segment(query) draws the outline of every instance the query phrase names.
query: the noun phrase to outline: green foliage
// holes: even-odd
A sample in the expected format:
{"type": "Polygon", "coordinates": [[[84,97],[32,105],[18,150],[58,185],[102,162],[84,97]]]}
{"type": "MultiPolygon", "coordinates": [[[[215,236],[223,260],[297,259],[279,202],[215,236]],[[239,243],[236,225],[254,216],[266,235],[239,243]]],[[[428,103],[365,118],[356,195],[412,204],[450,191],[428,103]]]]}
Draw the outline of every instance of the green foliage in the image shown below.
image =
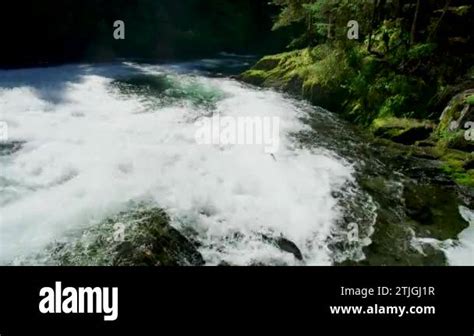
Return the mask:
{"type": "Polygon", "coordinates": [[[344,52],[337,48],[329,48],[326,46],[319,46],[312,50],[313,58],[317,61],[303,69],[300,73],[306,79],[306,83],[317,84],[328,89],[335,89],[344,84],[348,72],[350,72],[344,52]]]}
{"type": "Polygon", "coordinates": [[[466,98],[466,103],[470,105],[474,105],[474,95],[472,95],[466,98]]]}
{"type": "Polygon", "coordinates": [[[418,60],[430,57],[436,49],[436,45],[432,43],[424,43],[422,44],[418,44],[409,49],[408,54],[408,59],[413,60],[418,60]]]}
{"type": "Polygon", "coordinates": [[[281,7],[281,11],[277,18],[273,27],[274,30],[284,27],[288,26],[294,23],[298,23],[304,21],[308,19],[308,13],[307,8],[304,6],[312,1],[310,0],[272,0],[273,4],[281,7]]]}
{"type": "Polygon", "coordinates": [[[400,94],[396,94],[398,95],[391,96],[386,99],[382,105],[379,110],[378,116],[380,117],[384,117],[401,114],[400,111],[403,111],[403,108],[407,99],[406,97],[400,94]]]}
{"type": "Polygon", "coordinates": [[[274,25],[274,30],[294,24],[299,24],[303,25],[304,33],[300,36],[296,37],[294,44],[299,44],[303,40],[310,44],[323,42],[327,40],[337,40],[341,42],[345,42],[346,30],[348,21],[353,20],[357,20],[361,25],[361,30],[365,32],[368,31],[368,23],[366,19],[370,12],[371,7],[370,2],[364,1],[340,0],[273,0],[274,4],[281,7],[281,11],[274,25]]]}

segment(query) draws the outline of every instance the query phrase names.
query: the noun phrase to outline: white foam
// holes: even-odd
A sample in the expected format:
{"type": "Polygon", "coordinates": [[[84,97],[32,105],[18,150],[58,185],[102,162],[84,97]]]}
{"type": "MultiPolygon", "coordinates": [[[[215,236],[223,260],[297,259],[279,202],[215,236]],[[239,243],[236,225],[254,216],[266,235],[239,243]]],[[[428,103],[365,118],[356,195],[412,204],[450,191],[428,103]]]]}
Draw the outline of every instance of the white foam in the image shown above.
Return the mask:
{"type": "Polygon", "coordinates": [[[466,207],[461,206],[459,210],[463,218],[469,223],[469,227],[462,231],[458,236],[458,241],[449,243],[449,247],[445,248],[445,252],[448,259],[449,264],[455,266],[474,266],[474,211],[466,207]]]}
{"type": "MultiPolygon", "coordinates": [[[[192,121],[204,113],[191,105],[163,107],[144,114],[146,108],[138,97],[123,97],[109,85],[113,78],[128,71],[124,66],[65,66],[43,69],[4,71],[0,75],[24,80],[8,87],[0,82],[0,103],[1,119],[8,121],[11,140],[26,141],[23,149],[11,156],[2,159],[2,177],[16,182],[16,199],[0,206],[0,261],[4,263],[12,258],[38,249],[70,229],[89,225],[120,209],[129,200],[149,195],[170,213],[176,226],[192,226],[202,241],[202,252],[210,265],[224,261],[239,264],[276,259],[288,263],[297,263],[293,256],[263,242],[255,232],[276,232],[295,242],[302,251],[307,264],[323,265],[332,263],[326,242],[341,213],[331,192],[353,178],[351,167],[327,151],[317,153],[302,149],[295,149],[287,133],[304,127],[297,117],[301,112],[292,101],[275,92],[254,90],[229,79],[197,78],[202,84],[218,88],[227,94],[217,105],[217,112],[227,116],[279,116],[282,137],[279,151],[274,159],[258,146],[225,146],[197,145],[194,138],[195,126],[192,121]],[[229,242],[228,236],[240,232],[246,238],[229,242]],[[77,73],[72,79],[68,79],[70,73],[77,73]]],[[[158,67],[149,67],[149,72],[164,71],[158,67]]]]}

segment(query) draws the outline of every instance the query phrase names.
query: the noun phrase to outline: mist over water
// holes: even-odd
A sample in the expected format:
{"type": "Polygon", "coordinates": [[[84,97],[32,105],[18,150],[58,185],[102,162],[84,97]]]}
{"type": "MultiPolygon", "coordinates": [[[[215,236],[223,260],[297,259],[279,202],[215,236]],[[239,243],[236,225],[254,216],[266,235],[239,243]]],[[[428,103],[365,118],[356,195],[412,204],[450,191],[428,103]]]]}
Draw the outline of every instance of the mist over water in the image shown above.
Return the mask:
{"type": "Polygon", "coordinates": [[[223,262],[240,265],[261,264],[312,265],[327,265],[347,259],[363,259],[362,247],[370,244],[375,204],[356,185],[353,164],[323,145],[305,147],[292,135],[308,127],[301,119],[307,114],[307,107],[276,92],[252,88],[228,78],[207,75],[206,67],[214,68],[223,64],[208,61],[196,67],[191,63],[158,66],[129,63],[102,65],[70,65],[50,68],[1,71],[0,98],[1,119],[9,124],[9,142],[17,143],[17,148],[1,156],[0,194],[0,263],[5,264],[41,250],[48,244],[98,223],[109,216],[126,209],[130,201],[144,200],[162,208],[171,216],[171,224],[189,237],[198,241],[207,264],[215,265],[223,262]],[[265,152],[262,145],[198,145],[195,139],[196,121],[216,115],[237,117],[242,116],[280,117],[280,150],[273,156],[265,152]],[[283,237],[295,243],[303,254],[303,261],[265,241],[262,236],[283,237]],[[343,205],[359,198],[364,198],[365,208],[348,224],[343,205]],[[355,225],[359,234],[354,241],[350,237],[355,225]]]}

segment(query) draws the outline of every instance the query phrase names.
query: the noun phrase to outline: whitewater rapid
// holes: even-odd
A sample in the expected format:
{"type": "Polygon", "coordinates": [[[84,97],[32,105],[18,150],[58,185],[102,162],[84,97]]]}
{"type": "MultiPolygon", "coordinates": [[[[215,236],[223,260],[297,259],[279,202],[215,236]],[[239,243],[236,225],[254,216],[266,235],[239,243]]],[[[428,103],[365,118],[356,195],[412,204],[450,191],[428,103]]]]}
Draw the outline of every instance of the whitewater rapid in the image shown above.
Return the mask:
{"type": "Polygon", "coordinates": [[[48,244],[95,225],[130,206],[130,202],[145,201],[162,208],[170,215],[172,225],[199,244],[199,249],[208,265],[227,263],[233,265],[328,265],[346,260],[364,259],[362,248],[370,244],[376,208],[370,198],[363,195],[357,185],[353,163],[323,146],[304,147],[293,135],[310,127],[301,120],[308,112],[301,103],[270,90],[259,90],[229,78],[208,76],[193,70],[191,64],[147,65],[126,62],[106,65],[70,65],[47,68],[0,71],[0,119],[8,124],[8,140],[16,149],[0,157],[0,264],[9,264],[44,249],[48,244]],[[243,116],[279,118],[279,150],[271,156],[261,145],[216,145],[198,144],[196,140],[197,122],[216,116],[239,118],[243,116]],[[282,237],[297,245],[303,256],[303,262],[262,238],[267,236],[282,237]],[[347,218],[355,217],[347,203],[366,209],[364,217],[349,223],[347,218]],[[153,84],[140,86],[143,81],[153,84]]]}
{"type": "Polygon", "coordinates": [[[280,148],[273,158],[257,145],[197,145],[195,120],[206,117],[207,109],[185,102],[155,107],[149,105],[144,97],[124,95],[110,84],[116,78],[136,73],[161,74],[171,72],[167,67],[122,64],[105,66],[71,65],[51,68],[9,71],[2,74],[4,81],[12,86],[0,88],[0,104],[3,118],[9,126],[9,140],[23,143],[21,150],[2,159],[2,179],[0,256],[3,263],[41,248],[71,229],[90,225],[122,209],[126,201],[151,198],[171,215],[174,225],[192,227],[202,241],[202,252],[209,265],[223,260],[236,264],[247,264],[254,261],[262,262],[279,259],[291,264],[296,262],[293,256],[263,242],[257,232],[275,232],[301,246],[307,264],[331,264],[327,242],[336,221],[340,219],[341,213],[331,192],[353,179],[351,166],[328,151],[315,152],[295,147],[288,134],[305,127],[298,119],[299,110],[292,101],[274,92],[251,89],[231,79],[181,75],[173,71],[174,80],[190,81],[205,88],[219,92],[222,98],[215,104],[215,112],[223,116],[276,116],[280,118],[280,148]],[[244,238],[234,241],[229,237],[238,232],[244,238]]]}

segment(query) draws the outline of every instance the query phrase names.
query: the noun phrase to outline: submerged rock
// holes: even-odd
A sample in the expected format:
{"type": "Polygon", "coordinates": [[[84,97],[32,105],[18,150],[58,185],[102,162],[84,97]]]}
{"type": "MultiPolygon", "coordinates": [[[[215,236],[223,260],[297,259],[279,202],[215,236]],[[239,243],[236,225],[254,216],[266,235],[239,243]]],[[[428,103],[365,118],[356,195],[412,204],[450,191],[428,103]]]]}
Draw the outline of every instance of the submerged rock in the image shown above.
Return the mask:
{"type": "Polygon", "coordinates": [[[276,242],[277,246],[282,250],[286,252],[290,253],[294,255],[296,259],[300,260],[304,260],[301,252],[297,245],[291,241],[282,237],[281,237],[276,240],[276,242]]]}
{"type": "Polygon", "coordinates": [[[160,107],[181,104],[186,101],[197,107],[214,108],[216,103],[225,97],[225,93],[218,88],[206,85],[193,78],[182,78],[167,74],[144,74],[120,79],[112,81],[112,87],[117,88],[121,94],[128,96],[132,95],[139,96],[145,104],[154,107],[160,107]]]}
{"type": "Polygon", "coordinates": [[[19,141],[11,141],[7,142],[0,142],[0,156],[6,156],[11,155],[20,150],[22,147],[24,143],[25,142],[19,141]]]}
{"type": "Polygon", "coordinates": [[[271,237],[266,235],[262,235],[263,240],[268,242],[276,246],[281,250],[288,253],[293,254],[296,259],[301,261],[302,259],[303,261],[303,256],[300,250],[297,245],[293,242],[283,237],[271,237]]]}
{"type": "Polygon", "coordinates": [[[116,215],[84,231],[81,236],[68,242],[55,244],[48,249],[50,263],[61,265],[87,265],[104,266],[108,265],[119,266],[197,266],[205,264],[202,256],[193,244],[177,230],[170,225],[169,218],[164,211],[158,208],[136,208],[116,215]]]}

